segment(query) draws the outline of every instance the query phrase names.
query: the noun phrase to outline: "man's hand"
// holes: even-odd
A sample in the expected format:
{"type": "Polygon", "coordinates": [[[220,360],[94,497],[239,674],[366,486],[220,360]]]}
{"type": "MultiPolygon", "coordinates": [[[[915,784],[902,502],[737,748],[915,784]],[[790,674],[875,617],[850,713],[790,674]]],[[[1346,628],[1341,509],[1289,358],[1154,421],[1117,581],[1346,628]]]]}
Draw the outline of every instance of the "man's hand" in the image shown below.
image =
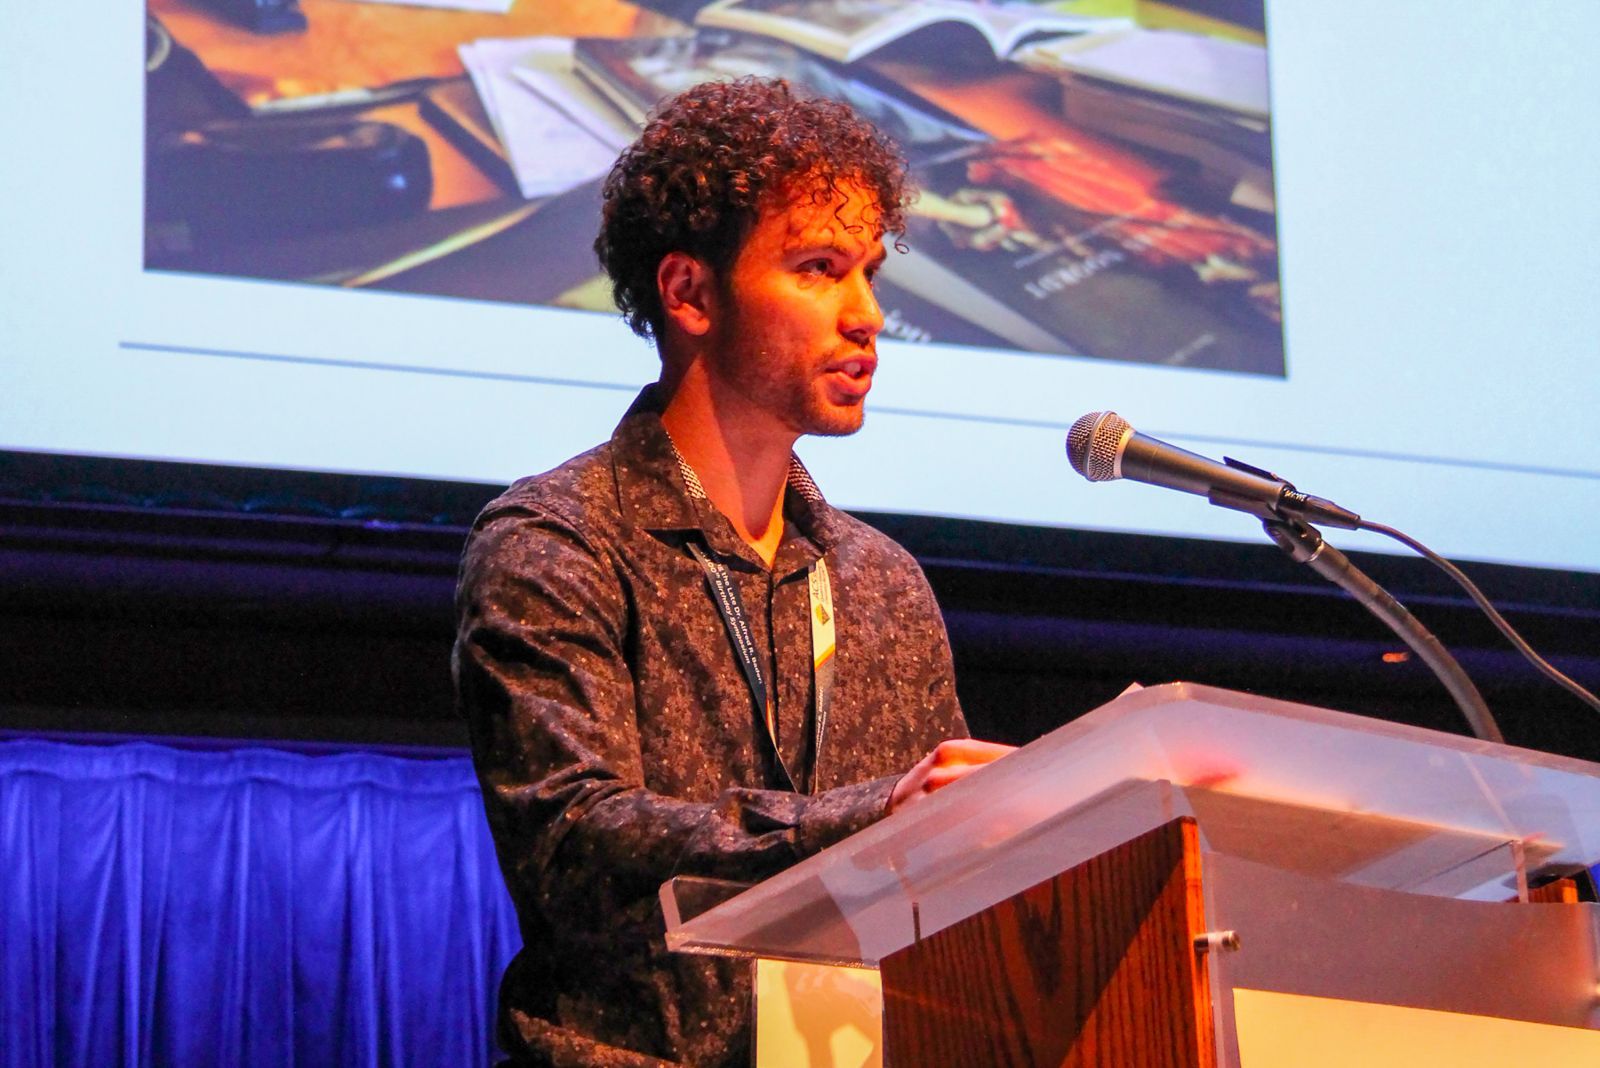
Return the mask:
{"type": "Polygon", "coordinates": [[[968,739],[951,739],[941,743],[898,781],[891,794],[887,811],[892,813],[967,775],[974,770],[1014,751],[1013,746],[968,739]]]}

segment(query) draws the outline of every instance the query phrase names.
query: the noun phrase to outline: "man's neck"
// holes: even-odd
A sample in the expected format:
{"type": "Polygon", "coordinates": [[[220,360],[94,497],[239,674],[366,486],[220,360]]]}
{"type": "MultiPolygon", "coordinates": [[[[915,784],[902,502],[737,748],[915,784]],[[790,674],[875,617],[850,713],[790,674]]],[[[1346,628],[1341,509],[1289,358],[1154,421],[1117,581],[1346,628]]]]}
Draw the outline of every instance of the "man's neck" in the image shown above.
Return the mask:
{"type": "Polygon", "coordinates": [[[718,388],[697,363],[672,382],[662,382],[670,397],[661,418],[664,426],[683,459],[693,468],[709,500],[728,520],[742,539],[753,548],[769,568],[773,563],[784,532],[783,501],[795,434],[772,426],[771,421],[718,388]]]}

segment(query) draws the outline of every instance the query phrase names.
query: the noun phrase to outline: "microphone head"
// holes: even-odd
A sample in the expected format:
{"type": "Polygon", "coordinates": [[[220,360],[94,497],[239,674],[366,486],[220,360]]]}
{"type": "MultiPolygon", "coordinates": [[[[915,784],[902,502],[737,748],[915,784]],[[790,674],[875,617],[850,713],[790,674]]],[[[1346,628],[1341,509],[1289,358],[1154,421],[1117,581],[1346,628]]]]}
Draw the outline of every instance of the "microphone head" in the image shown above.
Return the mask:
{"type": "Polygon", "coordinates": [[[1132,427],[1116,412],[1090,412],[1076,420],[1070,428],[1066,440],[1066,450],[1069,461],[1074,470],[1091,482],[1115,480],[1120,477],[1120,456],[1127,439],[1132,435],[1132,427]]]}

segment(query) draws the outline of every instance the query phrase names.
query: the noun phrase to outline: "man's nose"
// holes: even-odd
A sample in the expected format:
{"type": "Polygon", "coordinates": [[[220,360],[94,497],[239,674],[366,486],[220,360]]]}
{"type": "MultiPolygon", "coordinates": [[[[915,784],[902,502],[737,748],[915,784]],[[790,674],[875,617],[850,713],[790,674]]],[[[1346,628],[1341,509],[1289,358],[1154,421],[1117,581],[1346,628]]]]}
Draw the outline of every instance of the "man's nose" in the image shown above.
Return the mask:
{"type": "Polygon", "coordinates": [[[867,346],[884,327],[884,318],[872,286],[871,280],[864,272],[853,273],[844,305],[841,309],[841,333],[860,346],[867,346]]]}

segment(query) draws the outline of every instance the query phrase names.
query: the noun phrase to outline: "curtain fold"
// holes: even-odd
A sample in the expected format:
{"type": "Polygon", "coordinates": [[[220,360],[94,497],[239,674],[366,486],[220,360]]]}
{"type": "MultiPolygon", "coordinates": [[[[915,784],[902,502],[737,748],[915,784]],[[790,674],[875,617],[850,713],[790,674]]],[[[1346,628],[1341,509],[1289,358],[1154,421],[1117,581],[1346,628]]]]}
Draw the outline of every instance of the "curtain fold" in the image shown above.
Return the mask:
{"type": "Polygon", "coordinates": [[[87,745],[20,739],[0,746],[0,1068],[70,1065],[292,1066],[297,1065],[479,1065],[491,1063],[493,1007],[499,975],[520,944],[515,918],[497,868],[470,762],[465,756],[428,760],[364,753],[310,756],[265,748],[193,751],[143,743],[87,745]]]}

